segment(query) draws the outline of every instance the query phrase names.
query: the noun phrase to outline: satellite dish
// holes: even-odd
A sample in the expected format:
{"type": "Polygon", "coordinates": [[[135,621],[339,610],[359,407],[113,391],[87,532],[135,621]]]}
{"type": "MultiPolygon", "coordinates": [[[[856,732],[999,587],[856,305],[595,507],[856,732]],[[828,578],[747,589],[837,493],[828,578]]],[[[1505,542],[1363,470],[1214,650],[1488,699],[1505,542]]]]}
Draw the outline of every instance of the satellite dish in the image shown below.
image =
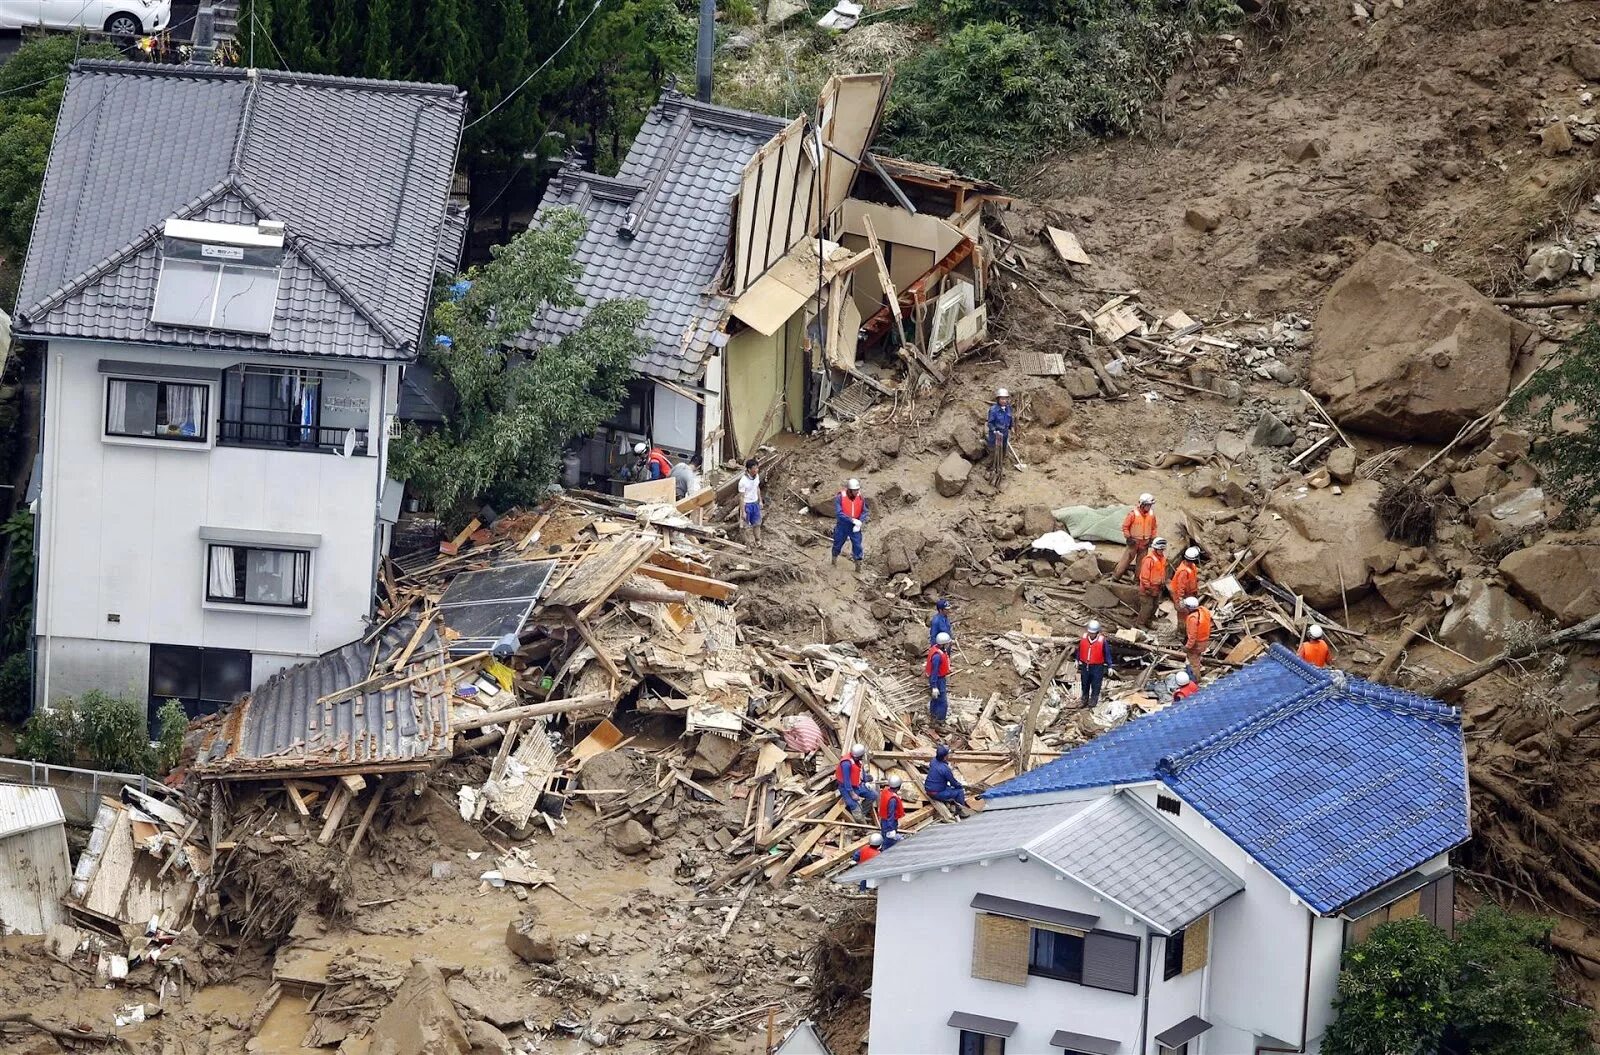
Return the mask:
{"type": "Polygon", "coordinates": [[[353,456],[357,445],[357,435],[355,429],[347,429],[345,435],[341,455],[345,458],[349,458],[353,456]]]}

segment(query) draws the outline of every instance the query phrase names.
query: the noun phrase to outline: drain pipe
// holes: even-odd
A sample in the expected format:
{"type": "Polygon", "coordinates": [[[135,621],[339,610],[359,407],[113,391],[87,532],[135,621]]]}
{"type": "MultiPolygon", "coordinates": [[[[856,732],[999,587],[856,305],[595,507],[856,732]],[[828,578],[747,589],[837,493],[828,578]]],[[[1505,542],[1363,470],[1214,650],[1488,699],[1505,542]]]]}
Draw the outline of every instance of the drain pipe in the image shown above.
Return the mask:
{"type": "Polygon", "coordinates": [[[700,102],[710,103],[712,98],[712,58],[714,46],[715,13],[716,5],[715,0],[701,0],[700,7],[696,60],[697,98],[700,102]]]}

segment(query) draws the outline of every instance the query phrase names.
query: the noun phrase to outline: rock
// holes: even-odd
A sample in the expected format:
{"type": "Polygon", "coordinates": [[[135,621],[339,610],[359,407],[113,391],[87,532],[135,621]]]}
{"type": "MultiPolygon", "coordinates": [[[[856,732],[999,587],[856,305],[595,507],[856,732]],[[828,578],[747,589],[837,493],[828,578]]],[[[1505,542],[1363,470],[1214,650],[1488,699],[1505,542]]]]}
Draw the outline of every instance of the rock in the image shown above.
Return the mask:
{"type": "Polygon", "coordinates": [[[910,571],[927,540],[919,531],[905,527],[896,527],[885,530],[880,544],[886,571],[891,575],[910,571]]]}
{"type": "Polygon", "coordinates": [[[1564,278],[1571,272],[1574,262],[1573,254],[1565,247],[1555,244],[1547,244],[1531,251],[1523,267],[1524,277],[1535,286],[1546,286],[1555,284],[1564,278]]]}
{"type": "Polygon", "coordinates": [[[1477,460],[1480,464],[1489,463],[1505,466],[1525,457],[1531,452],[1532,438],[1528,432],[1512,429],[1505,429],[1495,434],[1489,445],[1479,455],[1477,460]]]}
{"type": "Polygon", "coordinates": [[[1325,465],[1334,481],[1342,485],[1351,483],[1355,478],[1357,459],[1355,450],[1349,447],[1339,446],[1329,453],[1325,465]]]}
{"type": "Polygon", "coordinates": [[[1537,544],[1510,554],[1501,561],[1499,567],[1514,589],[1535,607],[1563,625],[1568,625],[1600,611],[1600,531],[1592,529],[1585,534],[1547,537],[1537,544]]]}
{"type": "Polygon", "coordinates": [[[1076,400],[1096,398],[1100,395],[1098,378],[1093,369],[1086,366],[1069,367],[1059,379],[1061,385],[1072,399],[1076,400]]]}
{"type": "Polygon", "coordinates": [[[1404,570],[1397,570],[1376,576],[1374,582],[1377,591],[1386,603],[1395,610],[1405,612],[1430,601],[1430,594],[1447,585],[1450,580],[1444,569],[1430,559],[1404,570]]]}
{"type": "Polygon", "coordinates": [[[1495,493],[1509,481],[1509,475],[1497,465],[1489,465],[1452,474],[1449,478],[1453,494],[1461,501],[1468,504],[1474,503],[1487,495],[1495,493]]]}
{"type": "Polygon", "coordinates": [[[953,435],[954,443],[961,456],[974,463],[980,462],[987,454],[986,437],[984,429],[976,425],[966,425],[956,430],[953,435]]]}
{"type": "Polygon", "coordinates": [[[1553,156],[1570,152],[1574,147],[1572,135],[1564,120],[1557,120],[1545,126],[1539,133],[1541,147],[1546,155],[1553,156]]]}
{"type": "Polygon", "coordinates": [[[592,790],[598,789],[631,790],[635,782],[634,765],[627,755],[621,752],[607,751],[587,760],[580,771],[579,778],[582,788],[592,790]]]}
{"type": "Polygon", "coordinates": [[[554,964],[559,957],[559,946],[549,928],[537,922],[535,918],[526,916],[508,923],[504,942],[509,950],[527,963],[554,964]]]}
{"type": "Polygon", "coordinates": [[[1466,283],[1434,271],[1395,245],[1379,242],[1331,287],[1319,312],[1308,387],[1325,402],[1331,414],[1345,426],[1408,441],[1449,439],[1467,422],[1497,407],[1507,393],[1512,362],[1528,331],[1466,283]]]}
{"type": "Polygon", "coordinates": [[[459,975],[448,980],[446,987],[447,996],[467,1015],[501,1027],[521,1023],[524,1013],[510,1001],[496,998],[484,992],[465,978],[459,975]]]}
{"type": "Polygon", "coordinates": [[[1030,403],[1033,418],[1040,426],[1048,428],[1063,424],[1069,419],[1073,404],[1072,395],[1055,386],[1042,386],[1032,393],[1030,403]]]}
{"type": "Polygon", "coordinates": [[[839,449],[836,454],[837,461],[840,467],[849,470],[857,470],[866,464],[866,455],[859,447],[851,445],[839,449]]]}
{"type": "Polygon", "coordinates": [[[1299,377],[1292,367],[1277,360],[1272,360],[1262,364],[1260,368],[1268,378],[1285,385],[1295,385],[1299,381],[1299,377]]]}
{"type": "Polygon", "coordinates": [[[479,1020],[471,1020],[466,1023],[466,1033],[474,1055],[480,1052],[492,1055],[510,1055],[514,1050],[512,1043],[504,1032],[487,1022],[479,1020]]]}
{"type": "Polygon", "coordinates": [[[1031,539],[1035,539],[1058,528],[1058,525],[1049,507],[1041,504],[1034,504],[1025,507],[1022,511],[1022,533],[1031,539]]]}
{"type": "Polygon", "coordinates": [[[465,1055],[471,1048],[465,1025],[447,993],[445,979],[438,966],[428,961],[415,962],[388,1005],[370,1027],[368,1051],[385,1055],[465,1055]]]}
{"type": "Polygon", "coordinates": [[[925,657],[929,644],[927,627],[916,622],[907,622],[902,630],[901,650],[907,657],[919,659],[925,657]]]}
{"type": "Polygon", "coordinates": [[[960,494],[966,486],[974,465],[959,454],[952,452],[939,465],[935,471],[935,485],[940,496],[953,497],[960,494]]]}
{"type": "Polygon", "coordinates": [[[1453,602],[1444,617],[1440,630],[1440,640],[1475,660],[1483,660],[1501,651],[1504,646],[1504,630],[1512,623],[1530,619],[1532,614],[1529,608],[1500,587],[1477,578],[1458,582],[1453,602]]]}
{"type": "Polygon", "coordinates": [[[1187,208],[1184,218],[1185,223],[1190,227],[1201,232],[1212,232],[1220,226],[1222,218],[1221,211],[1213,206],[1196,204],[1187,208]]]}
{"type": "Polygon", "coordinates": [[[912,572],[920,587],[924,589],[951,573],[955,567],[961,552],[955,541],[946,537],[932,541],[925,549],[912,572]]]}
{"type": "Polygon", "coordinates": [[[1256,446],[1284,447],[1293,443],[1295,439],[1295,432],[1272,412],[1263,412],[1258,421],[1251,442],[1256,446]]]}
{"type": "Polygon", "coordinates": [[[838,490],[829,490],[825,487],[817,487],[807,497],[808,509],[812,515],[825,518],[831,523],[835,515],[835,500],[838,490]]]}
{"type": "Polygon", "coordinates": [[[1172,257],[1176,249],[1176,241],[1170,232],[1163,232],[1151,244],[1147,252],[1152,259],[1161,260],[1166,260],[1172,257]]]}
{"type": "Polygon", "coordinates": [[[1223,471],[1211,465],[1204,465],[1184,478],[1184,484],[1187,495],[1194,498],[1213,497],[1221,493],[1223,471]]]}
{"type": "MultiPolygon", "coordinates": [[[[741,745],[737,740],[707,732],[701,734],[690,762],[691,774],[697,777],[714,778],[727,771],[737,756],[741,745]]],[[[630,848],[620,839],[613,839],[620,852],[632,854],[649,847],[650,837],[646,831],[644,843],[636,848],[630,848]]],[[[626,822],[621,828],[627,828],[626,822]]]]}
{"type": "Polygon", "coordinates": [[[1600,46],[1592,44],[1580,44],[1572,47],[1567,56],[1567,65],[1586,82],[1600,82],[1600,46]]]}
{"type": "Polygon", "coordinates": [[[1291,490],[1277,492],[1253,525],[1253,535],[1266,549],[1262,567],[1281,585],[1303,595],[1310,605],[1327,610],[1341,606],[1341,579],[1345,595],[1351,603],[1370,592],[1371,573],[1365,555],[1381,548],[1388,541],[1374,507],[1382,486],[1374,480],[1357,480],[1337,495],[1330,489],[1301,493],[1291,490]],[[1273,520],[1273,512],[1282,517],[1281,521],[1273,520]]]}
{"type": "Polygon", "coordinates": [[[1092,583],[1099,579],[1102,573],[1098,561],[1093,553],[1084,552],[1065,562],[1063,572],[1066,577],[1073,581],[1083,583],[1092,583]]]}
{"type": "Polygon", "coordinates": [[[1474,523],[1474,537],[1480,546],[1490,547],[1521,537],[1543,525],[1547,519],[1544,507],[1545,496],[1541,488],[1533,487],[1519,490],[1502,491],[1496,494],[1489,509],[1477,517],[1474,523]]]}
{"type": "Polygon", "coordinates": [[[881,454],[889,458],[899,457],[902,447],[902,439],[898,433],[890,432],[879,441],[878,448],[881,454]]]}
{"type": "Polygon", "coordinates": [[[66,924],[56,923],[50,926],[44,938],[45,947],[50,956],[63,963],[70,963],[84,937],[76,928],[66,924]]]}
{"type": "MultiPolygon", "coordinates": [[[[654,841],[650,831],[636,820],[631,818],[611,830],[610,842],[620,852],[627,855],[636,855],[648,849],[654,841]]],[[[736,755],[738,746],[736,741],[729,741],[734,745],[736,755]]]]}
{"type": "Polygon", "coordinates": [[[1104,583],[1095,582],[1090,584],[1084,589],[1083,604],[1092,609],[1103,612],[1111,611],[1117,608],[1120,603],[1118,596],[1104,583]]]}
{"type": "Polygon", "coordinates": [[[1241,436],[1233,432],[1223,431],[1216,434],[1213,440],[1213,445],[1216,452],[1223,457],[1235,462],[1242,460],[1245,456],[1247,451],[1247,441],[1241,436]]]}
{"type": "Polygon", "coordinates": [[[1320,489],[1328,487],[1332,484],[1332,477],[1325,465],[1317,468],[1307,475],[1305,479],[1308,486],[1315,489],[1320,489]]]}
{"type": "Polygon", "coordinates": [[[1323,151],[1323,146],[1316,139],[1305,137],[1299,137],[1289,141],[1285,147],[1284,154],[1291,162],[1297,162],[1313,159],[1320,157],[1323,151]]]}

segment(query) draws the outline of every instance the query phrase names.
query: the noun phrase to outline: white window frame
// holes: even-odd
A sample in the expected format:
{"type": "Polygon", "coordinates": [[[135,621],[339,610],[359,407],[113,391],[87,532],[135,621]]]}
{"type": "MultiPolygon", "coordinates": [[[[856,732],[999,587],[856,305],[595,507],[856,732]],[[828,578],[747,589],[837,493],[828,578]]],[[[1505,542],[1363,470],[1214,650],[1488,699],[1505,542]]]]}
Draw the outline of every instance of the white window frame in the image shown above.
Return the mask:
{"type": "Polygon", "coordinates": [[[158,376],[141,376],[129,373],[101,373],[99,429],[102,442],[109,444],[173,450],[208,452],[215,447],[217,434],[218,400],[221,395],[219,384],[208,379],[158,376]],[[206,437],[201,441],[157,436],[151,437],[116,434],[109,431],[111,386],[112,382],[191,385],[206,388],[206,437]]]}
{"type": "Polygon", "coordinates": [[[296,618],[310,617],[315,612],[317,556],[320,538],[313,535],[319,541],[300,544],[263,540],[247,537],[249,533],[240,532],[238,538],[229,538],[227,532],[213,532],[203,528],[200,547],[199,576],[201,607],[208,610],[296,618]],[[306,554],[306,604],[300,607],[257,602],[224,601],[211,599],[211,560],[213,546],[224,546],[239,549],[258,549],[306,554]]]}

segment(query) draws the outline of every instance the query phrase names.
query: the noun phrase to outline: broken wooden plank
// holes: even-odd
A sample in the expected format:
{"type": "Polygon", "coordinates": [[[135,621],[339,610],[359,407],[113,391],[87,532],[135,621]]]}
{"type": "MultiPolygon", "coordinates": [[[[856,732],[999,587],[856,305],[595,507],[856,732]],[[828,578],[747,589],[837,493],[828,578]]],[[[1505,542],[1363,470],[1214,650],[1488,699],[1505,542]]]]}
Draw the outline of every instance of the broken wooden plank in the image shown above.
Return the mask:
{"type": "Polygon", "coordinates": [[[662,567],[655,564],[643,564],[638,569],[639,573],[664,583],[670,587],[698,596],[721,601],[731,601],[738,590],[734,583],[662,567]]]}
{"type": "Polygon", "coordinates": [[[371,691],[381,692],[404,687],[430,675],[437,674],[491,657],[491,652],[486,650],[453,661],[440,667],[429,667],[420,672],[398,681],[387,680],[393,675],[387,674],[381,677],[369,679],[320,698],[316,702],[318,706],[343,702],[371,691]]]}
{"type": "Polygon", "coordinates": [[[328,802],[328,806],[325,812],[326,820],[317,840],[320,845],[329,845],[352,798],[348,788],[340,784],[328,802]]]}
{"type": "Polygon", "coordinates": [[[1046,230],[1052,246],[1062,261],[1070,265],[1087,266],[1092,263],[1076,235],[1071,232],[1052,226],[1047,226],[1046,230]]]}
{"type": "Polygon", "coordinates": [[[366,785],[365,778],[358,774],[342,775],[338,780],[353,794],[358,794],[365,789],[366,785]]]}
{"type": "Polygon", "coordinates": [[[303,817],[309,817],[311,812],[308,804],[297,787],[291,782],[284,785],[285,789],[296,812],[303,817]]]}
{"type": "Polygon", "coordinates": [[[455,555],[459,552],[460,548],[468,539],[473,534],[482,527],[481,521],[475,516],[451,541],[441,543],[439,547],[440,552],[447,555],[455,555]]]}

